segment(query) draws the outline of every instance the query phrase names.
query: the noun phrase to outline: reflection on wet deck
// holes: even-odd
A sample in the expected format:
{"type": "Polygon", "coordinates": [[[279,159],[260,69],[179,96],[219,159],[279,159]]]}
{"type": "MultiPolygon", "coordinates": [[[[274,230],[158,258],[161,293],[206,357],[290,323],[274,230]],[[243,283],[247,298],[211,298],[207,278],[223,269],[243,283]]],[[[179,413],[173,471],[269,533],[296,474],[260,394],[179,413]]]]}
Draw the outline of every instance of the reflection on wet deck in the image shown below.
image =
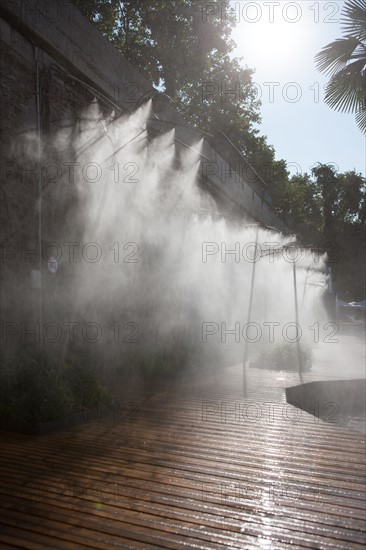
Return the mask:
{"type": "Polygon", "coordinates": [[[298,383],[297,373],[250,370],[247,397],[243,398],[241,366],[237,366],[210,377],[187,378],[153,392],[139,404],[134,414],[126,418],[115,419],[108,417],[38,438],[7,433],[1,433],[1,480],[0,547],[5,548],[170,548],[294,548],[363,548],[365,543],[365,451],[364,436],[321,420],[286,403],[284,388],[298,383]]]}

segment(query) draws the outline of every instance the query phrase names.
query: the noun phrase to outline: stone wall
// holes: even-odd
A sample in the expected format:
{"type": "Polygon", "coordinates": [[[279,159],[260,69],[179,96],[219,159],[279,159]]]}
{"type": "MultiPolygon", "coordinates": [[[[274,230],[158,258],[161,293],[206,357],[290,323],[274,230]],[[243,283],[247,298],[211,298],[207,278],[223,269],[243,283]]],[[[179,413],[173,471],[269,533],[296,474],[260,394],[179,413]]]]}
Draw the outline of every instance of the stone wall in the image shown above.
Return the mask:
{"type": "MultiPolygon", "coordinates": [[[[199,130],[188,127],[173,105],[136,71],[123,57],[80,13],[68,0],[56,2],[49,0],[2,0],[3,15],[10,23],[13,34],[16,30],[23,38],[36,44],[66,71],[83,82],[83,86],[98,95],[98,99],[105,98],[109,105],[113,105],[121,112],[132,111],[149,98],[153,97],[153,109],[156,115],[150,122],[151,127],[161,133],[175,127],[177,143],[190,144],[203,136],[199,130]]],[[[210,189],[214,188],[215,195],[229,213],[243,214],[266,225],[272,226],[286,233],[288,229],[282,221],[272,212],[270,198],[261,178],[256,178],[243,160],[233,148],[225,147],[225,160],[205,141],[202,156],[202,181],[210,189]]]]}

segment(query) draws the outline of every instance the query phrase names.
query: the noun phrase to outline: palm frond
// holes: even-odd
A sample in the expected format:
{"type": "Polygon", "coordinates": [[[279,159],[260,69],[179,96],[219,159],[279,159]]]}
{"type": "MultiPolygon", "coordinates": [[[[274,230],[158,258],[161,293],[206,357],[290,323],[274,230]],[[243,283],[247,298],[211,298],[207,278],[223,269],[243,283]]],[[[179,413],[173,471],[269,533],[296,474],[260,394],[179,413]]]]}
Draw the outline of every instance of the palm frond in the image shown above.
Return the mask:
{"type": "Polygon", "coordinates": [[[315,57],[315,63],[318,70],[330,76],[330,79],[325,89],[325,102],[331,107],[338,111],[356,113],[356,121],[360,130],[364,133],[366,132],[366,92],[365,87],[366,65],[366,0],[346,0],[342,13],[341,26],[346,35],[342,38],[336,40],[324,47],[315,57]]]}
{"type": "Polygon", "coordinates": [[[355,115],[357,125],[362,133],[366,134],[366,106],[365,106],[356,112],[356,117],[355,115]]]}
{"type": "Polygon", "coordinates": [[[358,39],[364,43],[366,40],[366,4],[365,0],[350,0],[346,1],[342,12],[341,23],[342,30],[348,35],[358,39]]]}
{"type": "Polygon", "coordinates": [[[355,75],[354,73],[345,70],[338,73],[331,78],[325,89],[325,101],[328,105],[336,110],[343,112],[357,112],[363,109],[365,101],[365,92],[363,84],[363,79],[361,75],[355,75]]]}
{"type": "Polygon", "coordinates": [[[359,51],[359,49],[363,50],[364,48],[363,44],[356,38],[352,37],[347,37],[338,39],[324,47],[315,57],[316,66],[319,71],[332,76],[345,67],[354,54],[355,50],[359,51]]]}

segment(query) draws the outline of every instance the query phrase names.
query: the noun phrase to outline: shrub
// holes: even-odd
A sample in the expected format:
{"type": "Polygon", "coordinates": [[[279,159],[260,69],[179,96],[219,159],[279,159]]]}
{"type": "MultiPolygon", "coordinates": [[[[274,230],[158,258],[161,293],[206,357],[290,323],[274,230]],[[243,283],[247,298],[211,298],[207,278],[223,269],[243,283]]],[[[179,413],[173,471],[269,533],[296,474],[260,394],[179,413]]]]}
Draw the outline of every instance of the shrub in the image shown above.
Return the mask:
{"type": "MultiPolygon", "coordinates": [[[[299,367],[298,352],[296,344],[285,344],[276,346],[272,349],[263,352],[251,363],[251,367],[278,370],[298,370],[299,367]]],[[[311,355],[310,351],[300,348],[302,368],[304,370],[309,370],[311,367],[311,355]]]]}
{"type": "Polygon", "coordinates": [[[15,360],[1,366],[0,403],[0,416],[28,422],[40,422],[49,421],[95,407],[100,403],[105,403],[109,401],[109,396],[107,391],[100,383],[96,368],[89,364],[81,363],[69,359],[64,362],[55,361],[48,357],[32,356],[20,356],[15,360]]]}

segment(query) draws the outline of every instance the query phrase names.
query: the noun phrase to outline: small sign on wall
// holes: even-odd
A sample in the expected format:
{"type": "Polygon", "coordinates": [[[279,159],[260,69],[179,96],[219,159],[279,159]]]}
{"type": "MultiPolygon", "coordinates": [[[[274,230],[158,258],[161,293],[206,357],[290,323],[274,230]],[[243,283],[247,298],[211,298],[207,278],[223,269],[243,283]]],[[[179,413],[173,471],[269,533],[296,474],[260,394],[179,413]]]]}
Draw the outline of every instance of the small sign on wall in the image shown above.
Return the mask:
{"type": "Polygon", "coordinates": [[[56,259],[57,258],[51,257],[48,260],[48,269],[52,274],[56,273],[56,272],[58,268],[58,263],[56,259]]]}

